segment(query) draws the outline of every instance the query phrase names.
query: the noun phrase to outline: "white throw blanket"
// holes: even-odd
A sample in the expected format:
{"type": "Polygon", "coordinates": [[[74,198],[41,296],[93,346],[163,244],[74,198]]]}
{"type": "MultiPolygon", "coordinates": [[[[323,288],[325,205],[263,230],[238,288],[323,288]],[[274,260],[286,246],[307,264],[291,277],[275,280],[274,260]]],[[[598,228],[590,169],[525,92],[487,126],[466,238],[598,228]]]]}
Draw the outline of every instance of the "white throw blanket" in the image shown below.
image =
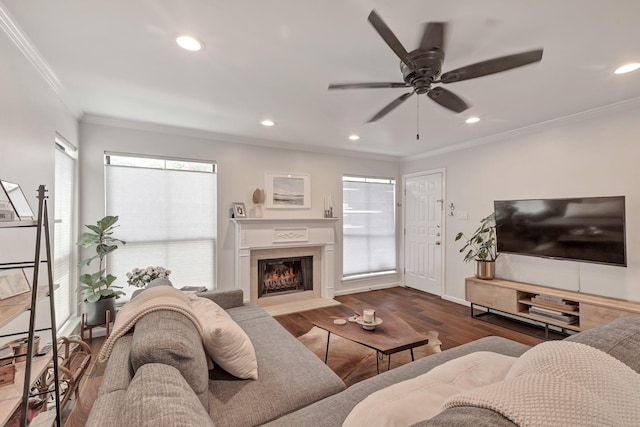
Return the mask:
{"type": "Polygon", "coordinates": [[[473,353],[448,361],[417,377],[394,384],[373,393],[356,405],[343,423],[343,427],[405,427],[437,415],[441,410],[441,406],[448,398],[461,392],[497,382],[504,379],[517,358],[496,353],[483,351],[473,353]]]}
{"type": "Polygon", "coordinates": [[[487,408],[499,413],[520,426],[582,426],[595,426],[636,427],[640,425],[640,375],[625,364],[604,352],[583,344],[566,341],[553,341],[540,344],[523,354],[513,366],[503,381],[455,395],[444,404],[444,409],[459,406],[471,406],[487,408]]]}
{"type": "Polygon", "coordinates": [[[191,305],[187,296],[181,291],[169,286],[158,286],[147,289],[139,294],[133,299],[124,305],[118,312],[114,325],[113,330],[110,335],[104,343],[98,355],[98,362],[105,362],[109,357],[116,340],[128,332],[142,316],[154,311],[161,310],[169,310],[179,312],[188,317],[196,327],[201,336],[203,331],[199,321],[194,315],[191,309],[191,305]]]}

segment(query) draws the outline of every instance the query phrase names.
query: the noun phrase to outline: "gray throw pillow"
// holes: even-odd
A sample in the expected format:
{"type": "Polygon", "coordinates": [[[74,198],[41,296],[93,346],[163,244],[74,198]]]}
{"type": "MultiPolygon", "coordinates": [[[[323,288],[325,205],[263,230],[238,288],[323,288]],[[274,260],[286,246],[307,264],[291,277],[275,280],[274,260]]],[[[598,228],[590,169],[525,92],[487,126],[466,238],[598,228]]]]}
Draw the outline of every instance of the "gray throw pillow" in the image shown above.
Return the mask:
{"type": "Polygon", "coordinates": [[[181,313],[168,310],[159,310],[147,314],[137,321],[131,342],[130,355],[130,361],[135,373],[144,365],[151,363],[160,363],[172,366],[177,369],[199,398],[204,408],[208,411],[208,371],[207,360],[200,335],[192,321],[181,313]]]}

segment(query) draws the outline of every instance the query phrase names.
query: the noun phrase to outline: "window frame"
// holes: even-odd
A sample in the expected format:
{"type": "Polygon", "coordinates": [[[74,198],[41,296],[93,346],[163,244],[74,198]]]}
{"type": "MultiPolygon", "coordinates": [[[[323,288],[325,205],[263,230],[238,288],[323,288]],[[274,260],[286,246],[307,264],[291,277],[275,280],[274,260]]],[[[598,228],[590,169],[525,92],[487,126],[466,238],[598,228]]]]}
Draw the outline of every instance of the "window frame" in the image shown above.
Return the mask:
{"type": "MultiPolygon", "coordinates": [[[[213,244],[212,251],[212,289],[217,289],[218,263],[218,254],[220,246],[217,225],[217,218],[219,207],[217,202],[218,184],[218,167],[216,162],[212,160],[185,158],[180,157],[106,151],[104,157],[105,190],[108,184],[107,171],[109,167],[144,169],[167,171],[211,174],[215,176],[214,210],[211,217],[214,222],[214,236],[211,240],[213,244]],[[146,165],[131,165],[113,161],[118,158],[129,159],[145,159],[151,162],[146,165]],[[191,163],[195,165],[204,165],[209,166],[210,170],[203,170],[175,167],[169,163],[191,163]],[[153,165],[154,161],[161,162],[153,165]]],[[[192,238],[186,237],[183,239],[167,238],[138,241],[134,241],[138,245],[170,244],[184,242],[195,242],[192,238]]],[[[126,283],[125,271],[111,272],[118,277],[118,286],[123,286],[128,295],[117,300],[119,305],[129,300],[131,295],[135,289],[126,283]]],[[[107,214],[109,213],[109,190],[105,192],[105,206],[107,214]]],[[[126,241],[127,236],[117,236],[126,241]]],[[[109,266],[107,261],[107,272],[110,272],[109,266]]],[[[138,269],[147,266],[138,265],[138,269]]],[[[128,242],[131,246],[133,242],[128,242]]]]}
{"type": "Polygon", "coordinates": [[[343,257],[342,280],[344,282],[370,278],[374,278],[383,276],[394,275],[398,273],[398,237],[396,208],[397,194],[397,184],[398,180],[394,177],[367,176],[348,174],[342,176],[343,187],[342,185],[343,197],[343,257]],[[344,182],[348,181],[355,182],[388,184],[393,186],[393,200],[391,206],[391,210],[393,217],[393,235],[394,267],[391,269],[384,269],[373,271],[362,272],[347,274],[344,273],[345,257],[346,253],[345,248],[345,227],[347,224],[346,218],[344,191],[345,191],[344,182]]]}

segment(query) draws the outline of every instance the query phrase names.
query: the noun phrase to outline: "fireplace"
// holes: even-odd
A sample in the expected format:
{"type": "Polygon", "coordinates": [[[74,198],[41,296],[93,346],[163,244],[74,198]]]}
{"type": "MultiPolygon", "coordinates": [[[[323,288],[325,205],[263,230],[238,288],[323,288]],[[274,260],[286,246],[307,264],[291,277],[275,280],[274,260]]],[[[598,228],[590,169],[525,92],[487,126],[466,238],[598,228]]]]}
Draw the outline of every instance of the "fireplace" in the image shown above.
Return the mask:
{"type": "MultiPolygon", "coordinates": [[[[245,298],[262,306],[278,304],[306,299],[333,298],[334,266],[334,228],[337,218],[292,219],[240,218],[231,219],[235,226],[235,286],[243,290],[245,298]],[[289,277],[297,272],[297,268],[305,270],[302,264],[310,262],[312,266],[305,268],[310,271],[302,281],[282,280],[271,283],[271,289],[260,289],[259,282],[263,282],[264,267],[259,266],[260,261],[271,260],[277,265],[283,263],[276,260],[293,259],[312,259],[312,261],[300,261],[300,267],[293,267],[293,272],[288,272],[289,277]]],[[[276,267],[283,271],[288,269],[276,267]]]]}
{"type": "Polygon", "coordinates": [[[302,257],[290,257],[258,260],[258,298],[268,297],[281,294],[309,291],[313,291],[313,256],[304,256],[302,257]]]}
{"type": "Polygon", "coordinates": [[[319,247],[291,247],[287,248],[257,249],[251,251],[250,260],[251,265],[250,280],[250,299],[262,306],[272,305],[301,300],[321,297],[320,286],[316,285],[322,282],[321,268],[322,252],[319,247]]]}

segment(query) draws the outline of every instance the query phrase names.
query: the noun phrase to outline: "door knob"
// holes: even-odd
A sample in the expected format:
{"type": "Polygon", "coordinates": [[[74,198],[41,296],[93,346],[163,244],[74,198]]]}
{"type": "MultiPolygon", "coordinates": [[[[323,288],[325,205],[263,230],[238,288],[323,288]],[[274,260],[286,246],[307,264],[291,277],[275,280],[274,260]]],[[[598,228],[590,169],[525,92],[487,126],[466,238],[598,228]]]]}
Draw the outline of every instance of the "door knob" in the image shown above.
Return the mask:
{"type": "Polygon", "coordinates": [[[436,241],[435,244],[437,245],[441,245],[441,242],[440,241],[436,241]]]}

